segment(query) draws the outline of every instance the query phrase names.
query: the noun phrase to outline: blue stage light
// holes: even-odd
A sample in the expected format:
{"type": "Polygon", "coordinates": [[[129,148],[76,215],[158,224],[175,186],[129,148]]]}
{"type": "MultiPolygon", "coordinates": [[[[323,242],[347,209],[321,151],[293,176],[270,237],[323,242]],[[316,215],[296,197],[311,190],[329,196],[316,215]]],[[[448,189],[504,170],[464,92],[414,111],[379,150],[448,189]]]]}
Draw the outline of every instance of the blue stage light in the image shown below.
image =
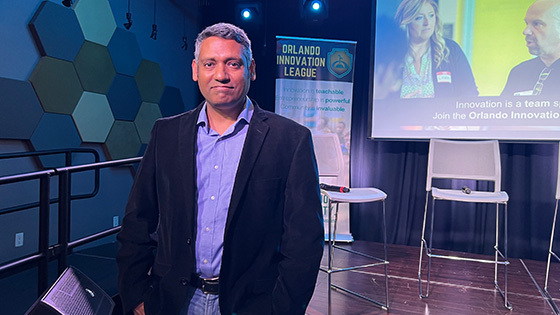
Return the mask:
{"type": "Polygon", "coordinates": [[[241,10],[241,17],[246,20],[251,19],[251,18],[253,14],[252,10],[249,8],[245,8],[241,10]]]}
{"type": "Polygon", "coordinates": [[[321,10],[323,3],[322,5],[322,1],[317,0],[313,0],[315,1],[312,1],[311,8],[312,10],[317,11],[321,10]]]}
{"type": "Polygon", "coordinates": [[[301,18],[308,19],[314,21],[325,20],[328,16],[328,0],[302,0],[301,13],[301,18]]]}

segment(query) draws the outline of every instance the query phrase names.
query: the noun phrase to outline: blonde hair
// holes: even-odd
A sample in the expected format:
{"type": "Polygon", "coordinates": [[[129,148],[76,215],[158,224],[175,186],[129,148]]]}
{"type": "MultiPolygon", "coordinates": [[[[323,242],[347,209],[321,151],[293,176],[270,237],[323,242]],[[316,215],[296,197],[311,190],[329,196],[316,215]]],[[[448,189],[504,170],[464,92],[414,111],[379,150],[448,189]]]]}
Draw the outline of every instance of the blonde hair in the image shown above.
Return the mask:
{"type": "Polygon", "coordinates": [[[423,5],[426,3],[430,4],[434,9],[436,20],[434,33],[432,35],[430,39],[436,65],[436,68],[440,66],[443,61],[447,61],[449,54],[449,49],[446,45],[443,35],[443,26],[440,18],[437,4],[432,0],[403,0],[399,6],[395,15],[395,20],[406,32],[408,38],[410,37],[408,26],[419,13],[423,5]]]}

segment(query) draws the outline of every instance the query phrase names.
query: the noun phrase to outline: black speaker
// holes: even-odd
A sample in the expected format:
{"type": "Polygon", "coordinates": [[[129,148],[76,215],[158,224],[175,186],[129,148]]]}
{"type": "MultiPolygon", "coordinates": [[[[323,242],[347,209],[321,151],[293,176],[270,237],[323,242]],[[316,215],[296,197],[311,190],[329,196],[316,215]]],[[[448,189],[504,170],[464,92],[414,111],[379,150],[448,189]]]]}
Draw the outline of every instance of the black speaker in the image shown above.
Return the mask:
{"type": "Polygon", "coordinates": [[[97,284],[76,268],[69,266],[65,270],[45,294],[36,301],[26,313],[26,315],[74,315],[78,314],[83,315],[104,315],[111,314],[115,304],[110,296],[100,288],[97,284]]]}

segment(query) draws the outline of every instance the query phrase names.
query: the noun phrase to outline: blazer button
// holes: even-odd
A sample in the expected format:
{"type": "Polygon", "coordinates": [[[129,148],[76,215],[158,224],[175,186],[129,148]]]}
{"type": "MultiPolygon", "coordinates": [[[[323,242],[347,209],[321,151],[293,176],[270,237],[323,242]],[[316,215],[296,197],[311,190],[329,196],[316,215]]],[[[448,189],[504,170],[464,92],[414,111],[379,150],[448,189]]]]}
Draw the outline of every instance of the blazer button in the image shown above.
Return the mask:
{"type": "Polygon", "coordinates": [[[185,286],[189,283],[188,282],[186,278],[182,278],[180,279],[181,285],[185,286]]]}
{"type": "Polygon", "coordinates": [[[186,241],[187,244],[190,245],[191,245],[191,240],[189,237],[186,241]]]}

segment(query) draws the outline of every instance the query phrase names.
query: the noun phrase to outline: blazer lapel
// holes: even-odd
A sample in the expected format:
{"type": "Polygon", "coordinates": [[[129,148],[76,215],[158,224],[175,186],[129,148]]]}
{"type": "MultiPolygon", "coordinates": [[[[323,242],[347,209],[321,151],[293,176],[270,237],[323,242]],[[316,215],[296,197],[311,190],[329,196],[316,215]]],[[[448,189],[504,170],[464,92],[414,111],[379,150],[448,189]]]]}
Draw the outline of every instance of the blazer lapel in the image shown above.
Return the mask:
{"type": "Polygon", "coordinates": [[[262,148],[264,141],[269,130],[269,125],[265,122],[267,118],[266,112],[260,109],[255,101],[251,100],[254,105],[254,111],[253,116],[250,122],[249,127],[238,167],[231,198],[226,225],[226,232],[239,205],[240,200],[249,179],[249,175],[262,148]]]}
{"type": "Polygon", "coordinates": [[[184,115],[181,119],[179,130],[177,135],[178,139],[178,157],[180,160],[180,167],[178,175],[181,185],[180,189],[183,193],[183,206],[177,207],[181,210],[175,212],[176,224],[180,227],[174,231],[184,231],[186,227],[192,227],[192,229],[187,229],[194,232],[196,225],[196,215],[195,211],[186,211],[187,215],[184,215],[184,206],[192,209],[196,209],[196,171],[195,173],[196,163],[195,156],[197,128],[196,123],[202,104],[190,113],[184,115]]]}

